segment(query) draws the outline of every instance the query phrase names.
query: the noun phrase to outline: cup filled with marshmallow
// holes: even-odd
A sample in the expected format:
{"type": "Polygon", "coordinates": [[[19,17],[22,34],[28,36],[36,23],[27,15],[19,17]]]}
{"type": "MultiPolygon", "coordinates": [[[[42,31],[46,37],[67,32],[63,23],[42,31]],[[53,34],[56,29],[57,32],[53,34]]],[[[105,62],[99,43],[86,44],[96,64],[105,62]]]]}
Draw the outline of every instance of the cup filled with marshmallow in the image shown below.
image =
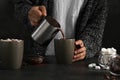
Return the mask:
{"type": "Polygon", "coordinates": [[[112,47],[113,48],[101,48],[101,49],[98,60],[99,65],[104,69],[109,69],[111,67],[109,67],[111,59],[117,56],[117,50],[116,49],[112,47]]]}
{"type": "Polygon", "coordinates": [[[20,69],[22,64],[23,57],[24,45],[24,41],[19,39],[0,39],[0,56],[2,63],[3,67],[7,69],[20,69]]]}
{"type": "Polygon", "coordinates": [[[87,66],[90,68],[93,68],[97,70],[104,69],[109,71],[111,75],[112,74],[114,76],[120,76],[120,56],[118,53],[117,55],[117,50],[116,49],[112,47],[113,48],[101,48],[101,49],[98,59],[98,63],[91,63],[87,66]]]}

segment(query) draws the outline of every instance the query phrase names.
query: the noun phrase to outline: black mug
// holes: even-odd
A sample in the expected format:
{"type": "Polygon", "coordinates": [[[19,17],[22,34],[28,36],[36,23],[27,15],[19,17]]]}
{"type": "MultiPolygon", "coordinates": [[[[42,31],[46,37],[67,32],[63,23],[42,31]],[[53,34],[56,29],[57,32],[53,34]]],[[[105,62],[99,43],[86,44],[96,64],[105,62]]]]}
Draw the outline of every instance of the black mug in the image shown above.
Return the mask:
{"type": "Polygon", "coordinates": [[[60,28],[60,24],[53,18],[49,16],[46,16],[42,22],[37,29],[33,32],[32,36],[33,40],[37,42],[42,45],[48,45],[50,42],[55,36],[59,31],[58,27],[59,28],[60,28]]]}
{"type": "Polygon", "coordinates": [[[56,59],[58,64],[71,64],[73,59],[75,47],[75,39],[55,39],[54,42],[55,49],[55,53],[56,59]]]}
{"type": "Polygon", "coordinates": [[[24,46],[24,41],[22,40],[8,40],[10,41],[6,40],[0,40],[0,55],[2,62],[2,66],[6,69],[20,69],[22,65],[23,58],[24,46]]]}

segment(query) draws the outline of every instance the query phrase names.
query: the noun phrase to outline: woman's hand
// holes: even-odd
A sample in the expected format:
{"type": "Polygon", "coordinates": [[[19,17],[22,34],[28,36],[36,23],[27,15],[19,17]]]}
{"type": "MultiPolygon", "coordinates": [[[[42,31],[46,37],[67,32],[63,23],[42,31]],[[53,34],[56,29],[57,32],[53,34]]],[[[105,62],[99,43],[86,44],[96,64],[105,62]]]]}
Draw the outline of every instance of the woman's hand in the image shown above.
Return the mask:
{"type": "Polygon", "coordinates": [[[38,25],[40,20],[41,20],[43,16],[47,16],[46,7],[44,6],[33,6],[28,13],[28,19],[29,19],[32,26],[37,26],[38,25]]]}
{"type": "Polygon", "coordinates": [[[73,60],[73,62],[80,60],[83,60],[86,56],[86,46],[85,48],[84,44],[82,40],[79,40],[75,42],[75,45],[78,46],[79,46],[79,47],[75,49],[73,60]]]}

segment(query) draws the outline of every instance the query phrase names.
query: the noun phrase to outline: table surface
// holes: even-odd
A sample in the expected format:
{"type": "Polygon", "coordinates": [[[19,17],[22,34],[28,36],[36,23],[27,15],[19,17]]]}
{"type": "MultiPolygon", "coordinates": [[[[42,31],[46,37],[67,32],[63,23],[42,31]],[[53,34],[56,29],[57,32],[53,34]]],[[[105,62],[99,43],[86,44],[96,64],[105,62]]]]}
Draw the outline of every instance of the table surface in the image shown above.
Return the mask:
{"type": "MultiPolygon", "coordinates": [[[[46,58],[46,62],[47,63],[36,66],[30,65],[24,66],[23,65],[21,69],[15,70],[9,70],[0,68],[0,80],[106,80],[105,77],[105,75],[107,75],[110,73],[106,70],[102,70],[104,69],[99,70],[91,69],[93,68],[88,68],[88,64],[93,63],[97,63],[97,59],[96,57],[82,61],[76,62],[72,64],[66,65],[68,64],[56,64],[56,61],[54,56],[50,56],[46,58]]],[[[120,79],[118,76],[117,79],[114,80],[120,80],[120,79]]]]}

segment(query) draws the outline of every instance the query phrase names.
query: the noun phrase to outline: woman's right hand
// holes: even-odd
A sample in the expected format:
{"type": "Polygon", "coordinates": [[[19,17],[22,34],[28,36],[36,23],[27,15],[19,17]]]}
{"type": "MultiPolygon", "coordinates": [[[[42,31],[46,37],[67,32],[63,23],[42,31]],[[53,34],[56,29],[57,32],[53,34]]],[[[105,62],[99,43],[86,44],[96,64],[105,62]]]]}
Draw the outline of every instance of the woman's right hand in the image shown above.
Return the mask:
{"type": "Polygon", "coordinates": [[[28,19],[29,19],[32,26],[36,26],[40,23],[38,22],[43,18],[41,17],[47,16],[47,14],[46,7],[44,6],[33,6],[28,13],[28,19]]]}

